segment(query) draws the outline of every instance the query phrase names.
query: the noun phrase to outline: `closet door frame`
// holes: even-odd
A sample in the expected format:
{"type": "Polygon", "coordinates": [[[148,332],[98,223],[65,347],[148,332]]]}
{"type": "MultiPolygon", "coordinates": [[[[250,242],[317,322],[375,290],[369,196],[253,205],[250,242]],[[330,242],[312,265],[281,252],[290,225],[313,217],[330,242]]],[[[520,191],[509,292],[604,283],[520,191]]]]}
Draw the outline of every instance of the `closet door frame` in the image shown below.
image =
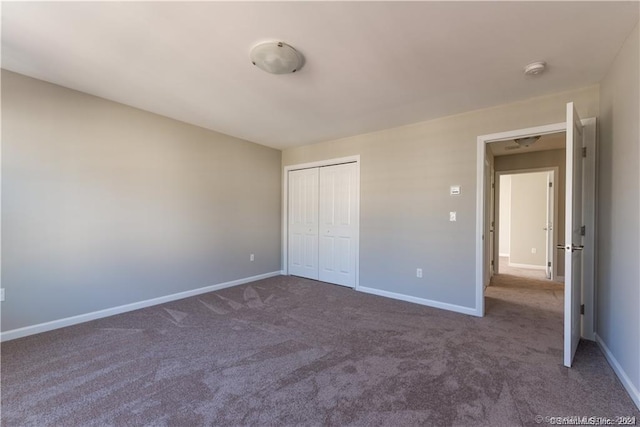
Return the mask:
{"type": "Polygon", "coordinates": [[[288,218],[289,208],[288,204],[289,186],[288,178],[289,176],[289,171],[319,167],[337,165],[347,163],[355,163],[356,173],[356,213],[358,220],[358,232],[355,241],[355,289],[359,289],[359,254],[360,220],[360,155],[356,155],[340,158],[336,158],[301,164],[290,165],[283,167],[283,191],[282,220],[282,275],[289,275],[288,266],[288,218]]]}

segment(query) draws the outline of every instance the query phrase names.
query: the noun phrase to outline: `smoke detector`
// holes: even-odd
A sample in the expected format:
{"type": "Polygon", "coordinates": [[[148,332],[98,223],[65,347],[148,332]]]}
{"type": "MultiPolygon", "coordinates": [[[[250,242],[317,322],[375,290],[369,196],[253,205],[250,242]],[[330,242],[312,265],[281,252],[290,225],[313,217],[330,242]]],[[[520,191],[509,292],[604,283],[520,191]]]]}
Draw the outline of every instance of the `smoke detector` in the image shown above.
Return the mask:
{"type": "Polygon", "coordinates": [[[537,75],[541,74],[545,71],[546,67],[546,63],[541,61],[537,62],[534,62],[527,65],[524,69],[524,74],[527,75],[537,75]]]}

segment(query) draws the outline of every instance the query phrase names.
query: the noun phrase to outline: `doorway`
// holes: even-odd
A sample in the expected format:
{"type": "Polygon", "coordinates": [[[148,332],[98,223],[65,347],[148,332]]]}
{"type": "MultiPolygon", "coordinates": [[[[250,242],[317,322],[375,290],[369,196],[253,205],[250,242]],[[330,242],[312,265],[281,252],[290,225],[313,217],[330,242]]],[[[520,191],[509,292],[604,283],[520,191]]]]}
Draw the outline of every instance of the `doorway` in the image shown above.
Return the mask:
{"type": "MultiPolygon", "coordinates": [[[[564,229],[558,219],[558,211],[564,213],[564,188],[559,187],[558,172],[564,160],[563,149],[550,148],[546,153],[539,152],[535,155],[519,154],[519,160],[533,164],[537,160],[544,159],[557,167],[501,171],[496,171],[495,206],[495,233],[493,237],[497,248],[495,252],[495,273],[505,274],[541,280],[563,281],[563,258],[558,255],[556,248],[559,232],[561,236],[564,229]]],[[[510,163],[495,159],[498,165],[510,163]]],[[[564,132],[559,136],[564,138],[564,132]]]]}
{"type": "Polygon", "coordinates": [[[564,305],[564,363],[566,367],[571,365],[580,336],[589,339],[594,339],[594,286],[595,200],[596,118],[583,120],[579,118],[573,103],[567,103],[566,108],[566,121],[548,125],[478,136],[477,152],[476,255],[476,311],[478,316],[484,316],[485,305],[484,296],[484,279],[487,269],[493,272],[493,266],[485,262],[487,258],[485,252],[486,242],[485,237],[489,239],[493,218],[485,216],[485,208],[493,191],[485,185],[486,168],[485,163],[486,159],[494,160],[488,149],[489,144],[494,142],[515,143],[519,146],[526,146],[542,136],[566,131],[565,161],[566,165],[566,186],[564,222],[566,226],[562,249],[565,258],[564,305]]]}

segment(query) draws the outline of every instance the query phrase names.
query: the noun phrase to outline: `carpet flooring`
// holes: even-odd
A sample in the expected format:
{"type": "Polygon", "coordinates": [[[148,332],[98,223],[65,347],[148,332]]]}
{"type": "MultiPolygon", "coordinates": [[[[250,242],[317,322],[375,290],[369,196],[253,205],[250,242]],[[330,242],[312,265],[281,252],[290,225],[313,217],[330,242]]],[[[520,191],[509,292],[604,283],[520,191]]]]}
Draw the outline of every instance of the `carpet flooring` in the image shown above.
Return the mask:
{"type": "Polygon", "coordinates": [[[281,276],[3,343],[1,347],[1,418],[3,426],[237,426],[252,425],[291,426],[298,425],[411,426],[415,425],[524,426],[537,425],[536,416],[640,416],[595,343],[581,341],[572,370],[562,367],[562,284],[498,274],[486,294],[486,317],[478,318],[352,291],[346,288],[293,277],[281,276]]]}
{"type": "Polygon", "coordinates": [[[547,280],[545,270],[525,268],[515,267],[509,265],[509,257],[499,257],[499,273],[512,276],[526,277],[526,278],[542,280],[547,280]]]}

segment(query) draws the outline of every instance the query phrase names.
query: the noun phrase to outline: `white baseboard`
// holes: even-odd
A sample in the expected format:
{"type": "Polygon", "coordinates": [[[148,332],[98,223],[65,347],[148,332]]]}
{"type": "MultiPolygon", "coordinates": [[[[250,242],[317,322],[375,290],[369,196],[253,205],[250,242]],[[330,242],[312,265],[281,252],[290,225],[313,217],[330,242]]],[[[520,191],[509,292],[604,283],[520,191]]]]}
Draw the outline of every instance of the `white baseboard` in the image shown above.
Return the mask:
{"type": "Polygon", "coordinates": [[[547,268],[543,265],[535,265],[525,264],[515,263],[509,262],[508,264],[510,267],[521,268],[539,270],[544,270],[547,268]]]}
{"type": "Polygon", "coordinates": [[[415,303],[422,305],[456,312],[469,315],[479,316],[476,309],[447,303],[440,302],[422,298],[397,293],[366,287],[358,286],[357,291],[389,298],[415,303]]]}
{"type": "Polygon", "coordinates": [[[267,273],[204,287],[146,300],[101,310],[56,320],[11,330],[0,333],[0,342],[3,342],[19,338],[85,322],[114,315],[160,304],[210,292],[251,282],[281,275],[280,271],[267,273]]]}
{"type": "Polygon", "coordinates": [[[596,340],[603,352],[606,358],[626,390],[640,411],[640,392],[632,382],[616,359],[600,336],[596,332],[595,336],[596,340]]]}

